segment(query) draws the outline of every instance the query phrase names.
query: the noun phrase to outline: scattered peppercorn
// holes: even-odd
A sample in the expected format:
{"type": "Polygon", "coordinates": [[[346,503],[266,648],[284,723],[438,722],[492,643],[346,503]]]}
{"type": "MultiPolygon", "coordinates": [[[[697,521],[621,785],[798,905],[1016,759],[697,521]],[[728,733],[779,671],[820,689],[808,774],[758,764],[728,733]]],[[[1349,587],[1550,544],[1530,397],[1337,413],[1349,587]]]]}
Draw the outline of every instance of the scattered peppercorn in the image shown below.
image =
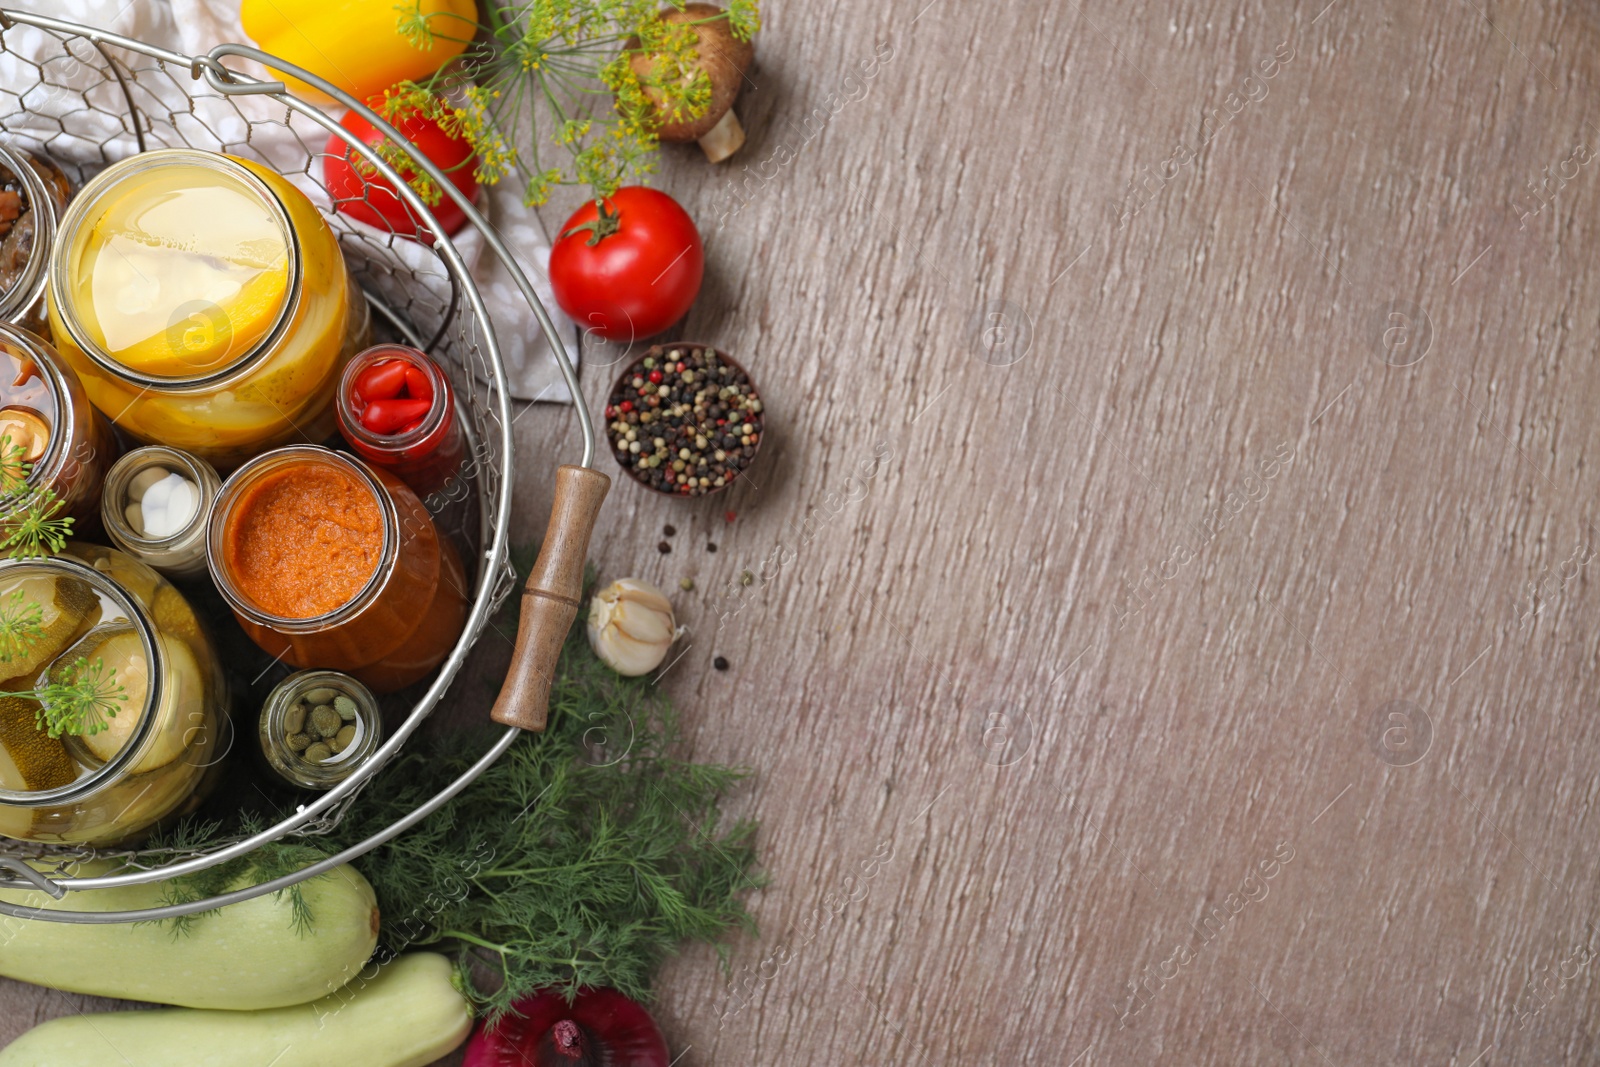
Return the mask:
{"type": "Polygon", "coordinates": [[[664,540],[657,544],[658,553],[667,554],[671,552],[671,544],[664,540]]]}
{"type": "Polygon", "coordinates": [[[731,523],[736,520],[737,515],[735,511],[730,510],[725,512],[724,518],[726,522],[731,523]]]}
{"type": "Polygon", "coordinates": [[[694,581],[690,578],[686,577],[679,580],[679,586],[682,590],[687,591],[693,590],[694,586],[694,581]]]}
{"type": "Polygon", "coordinates": [[[606,406],[617,413],[607,426],[617,460],[635,479],[656,490],[677,495],[700,496],[725,488],[752,462],[764,429],[762,402],[747,374],[709,348],[686,345],[670,349],[654,370],[639,362],[625,373],[606,406]]]}
{"type": "Polygon", "coordinates": [[[668,537],[676,536],[676,527],[670,524],[666,524],[663,529],[663,533],[668,537]]]}
{"type": "Polygon", "coordinates": [[[714,658],[713,663],[714,670],[725,671],[729,668],[729,663],[727,659],[719,655],[714,658]]]}
{"type": "Polygon", "coordinates": [[[713,542],[708,542],[706,546],[706,551],[713,553],[717,551],[718,546],[713,542]]]}

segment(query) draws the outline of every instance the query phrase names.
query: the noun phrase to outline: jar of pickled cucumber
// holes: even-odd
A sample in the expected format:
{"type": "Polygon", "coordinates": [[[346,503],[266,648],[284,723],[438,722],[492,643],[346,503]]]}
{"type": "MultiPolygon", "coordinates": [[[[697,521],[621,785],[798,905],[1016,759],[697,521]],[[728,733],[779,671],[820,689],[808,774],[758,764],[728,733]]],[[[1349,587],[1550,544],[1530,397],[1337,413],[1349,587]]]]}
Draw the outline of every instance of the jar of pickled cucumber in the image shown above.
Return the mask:
{"type": "Polygon", "coordinates": [[[228,687],[210,638],[185,598],[154,570],[115,549],[75,544],[59,557],[0,562],[0,672],[11,676],[0,683],[0,835],[26,840],[99,846],[129,842],[165,819],[193,811],[215,780],[226,748],[220,742],[228,711],[228,687]]]}
{"type": "Polygon", "coordinates": [[[322,441],[336,430],[335,393],[344,363],[367,344],[371,314],[349,274],[336,239],[315,206],[285,179],[255,162],[191,149],[166,149],[141,154],[114,164],[86,184],[65,213],[49,270],[49,325],[62,355],[78,372],[93,403],[133,438],[187,451],[226,471],[261,451],[286,443],[322,441]]]}

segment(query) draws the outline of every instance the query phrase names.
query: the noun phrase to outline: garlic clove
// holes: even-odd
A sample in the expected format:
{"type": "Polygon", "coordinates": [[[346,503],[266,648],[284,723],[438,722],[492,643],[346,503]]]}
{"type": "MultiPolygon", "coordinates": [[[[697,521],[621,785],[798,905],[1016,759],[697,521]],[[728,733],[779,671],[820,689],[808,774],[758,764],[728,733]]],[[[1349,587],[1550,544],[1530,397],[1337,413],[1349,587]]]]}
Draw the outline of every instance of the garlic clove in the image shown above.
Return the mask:
{"type": "Polygon", "coordinates": [[[141,504],[146,538],[163,539],[179,533],[193,520],[198,509],[199,496],[197,487],[179,474],[171,474],[146,488],[141,504]]]}
{"type": "Polygon", "coordinates": [[[141,505],[135,501],[125,507],[124,514],[126,521],[135,534],[144,537],[144,525],[141,505]]]}
{"type": "Polygon", "coordinates": [[[154,485],[166,479],[171,476],[171,472],[159,465],[145,468],[131,478],[128,487],[128,499],[133,502],[142,502],[147,491],[154,485]]]}
{"type": "Polygon", "coordinates": [[[662,593],[650,584],[637,579],[627,578],[612,582],[592,598],[585,629],[591,646],[600,658],[620,674],[630,677],[645,674],[659,666],[676,636],[676,626],[671,604],[662,593]]]}

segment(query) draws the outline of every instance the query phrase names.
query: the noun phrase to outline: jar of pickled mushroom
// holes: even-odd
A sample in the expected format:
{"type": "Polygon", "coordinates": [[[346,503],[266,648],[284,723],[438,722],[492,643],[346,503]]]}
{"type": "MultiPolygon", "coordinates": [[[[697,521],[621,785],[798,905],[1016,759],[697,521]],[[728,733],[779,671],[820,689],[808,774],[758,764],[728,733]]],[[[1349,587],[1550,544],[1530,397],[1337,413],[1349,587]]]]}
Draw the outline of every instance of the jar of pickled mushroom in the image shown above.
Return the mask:
{"type": "Polygon", "coordinates": [[[378,693],[393,692],[422,679],[447,657],[464,628],[468,602],[465,572],[457,551],[438,531],[421,499],[397,476],[348,455],[313,446],[289,446],[254,458],[226,480],[212,510],[208,532],[208,566],[213,579],[244,629],[264,650],[292,666],[343,671],[378,693]]]}
{"type": "Polygon", "coordinates": [[[185,450],[226,471],[258,452],[292,441],[321,441],[336,431],[335,392],[344,363],[367,344],[370,311],[349,274],[336,239],[315,206],[285,179],[252,161],[190,149],[166,149],[137,155],[109,167],[83,187],[64,215],[49,272],[49,325],[63,356],[78,372],[92,402],[133,438],[185,450]]]}
{"type": "Polygon", "coordinates": [[[0,615],[9,623],[0,639],[0,672],[12,676],[0,684],[0,835],[25,840],[101,846],[128,842],[164,819],[192,812],[212,785],[225,750],[219,742],[228,711],[228,686],[211,642],[198,617],[181,594],[155,571],[115,549],[75,544],[60,556],[0,562],[0,615]]]}
{"type": "Polygon", "coordinates": [[[59,166],[45,155],[0,144],[0,321],[17,324],[36,332],[47,331],[43,294],[47,283],[49,259],[62,214],[72,194],[71,183],[59,166]]]}
{"type": "Polygon", "coordinates": [[[120,448],[106,418],[92,406],[78,377],[45,340],[13,325],[0,324],[0,468],[0,477],[9,485],[23,477],[30,488],[54,491],[62,506],[58,515],[72,517],[79,536],[98,522],[102,487],[107,470],[116,459],[120,448]]]}

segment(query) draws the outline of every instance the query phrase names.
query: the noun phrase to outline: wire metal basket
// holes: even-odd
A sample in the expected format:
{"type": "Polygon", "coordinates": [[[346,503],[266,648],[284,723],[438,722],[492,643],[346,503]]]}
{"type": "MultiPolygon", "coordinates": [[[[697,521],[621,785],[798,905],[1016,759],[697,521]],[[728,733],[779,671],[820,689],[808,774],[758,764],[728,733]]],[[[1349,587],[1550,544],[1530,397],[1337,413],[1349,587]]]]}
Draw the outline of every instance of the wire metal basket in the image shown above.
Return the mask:
{"type": "MultiPolygon", "coordinates": [[[[77,183],[126,155],[159,148],[192,147],[253,159],[277,170],[308,192],[321,192],[324,145],[339,124],[318,108],[288,95],[284,84],[224,66],[222,59],[235,56],[314,86],[363,117],[407,150],[414,172],[427,176],[462,208],[484,242],[484,254],[499,258],[534,314],[574,398],[580,396],[577,377],[549,315],[498,234],[442,173],[366,106],[313,75],[247,46],[227,44],[193,57],[55,18],[0,8],[0,137],[21,148],[44,152],[77,183]]],[[[513,581],[507,539],[513,479],[508,383],[492,323],[456,242],[442,233],[425,203],[373,149],[351,142],[438,239],[431,245],[352,222],[326,194],[312,197],[338,237],[352,273],[376,310],[396,331],[452,367],[471,436],[481,510],[476,588],[464,633],[428,688],[371,759],[338,785],[259,833],[217,840],[187,852],[101,852],[0,840],[1,888],[41,889],[60,901],[68,892],[146,883],[205,870],[286,836],[322,833],[334,827],[366,781],[394,756],[435,707],[513,581]],[[114,874],[74,877],[75,865],[92,855],[120,860],[114,874]]],[[[425,818],[493,764],[521,731],[511,726],[460,778],[405,817],[344,851],[285,877],[191,903],[120,912],[44,910],[0,902],[0,915],[82,923],[149,921],[191,914],[286,888],[373,849],[425,818]]],[[[574,406],[583,436],[583,468],[593,464],[594,430],[581,403],[574,406]]]]}

